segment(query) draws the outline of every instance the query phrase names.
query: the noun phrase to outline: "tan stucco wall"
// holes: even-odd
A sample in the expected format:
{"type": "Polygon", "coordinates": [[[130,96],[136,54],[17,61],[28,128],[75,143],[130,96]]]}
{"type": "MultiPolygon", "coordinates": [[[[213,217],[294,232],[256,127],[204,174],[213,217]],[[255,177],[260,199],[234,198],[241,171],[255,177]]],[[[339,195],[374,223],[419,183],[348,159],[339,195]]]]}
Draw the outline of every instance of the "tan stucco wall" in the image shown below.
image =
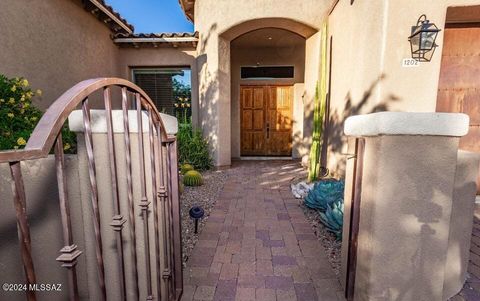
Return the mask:
{"type": "Polygon", "coordinates": [[[192,106],[192,122],[196,127],[198,124],[198,75],[195,49],[185,48],[120,48],[119,53],[119,58],[118,62],[120,69],[120,77],[132,80],[132,69],[140,67],[187,67],[191,69],[191,76],[192,98],[191,102],[192,106]]]}
{"type": "Polygon", "coordinates": [[[330,135],[329,152],[329,168],[340,175],[344,175],[345,157],[340,154],[346,152],[345,139],[342,135],[343,121],[350,115],[380,111],[403,111],[424,112],[435,111],[443,41],[443,31],[438,35],[437,42],[438,46],[431,62],[421,64],[415,68],[402,68],[402,59],[411,57],[410,46],[408,37],[411,33],[411,26],[415,25],[419,16],[424,14],[440,28],[444,29],[447,7],[479,4],[479,0],[457,0],[419,1],[410,0],[404,1],[355,1],[352,6],[349,1],[340,0],[329,18],[329,32],[333,39],[332,86],[331,109],[331,122],[333,129],[330,135]]]}
{"type": "Polygon", "coordinates": [[[366,138],[360,212],[360,228],[358,238],[357,265],[355,288],[355,300],[443,300],[444,268],[447,256],[452,200],[457,158],[458,138],[437,136],[379,136],[366,138]]]}
{"type": "MultiPolygon", "coordinates": [[[[453,137],[413,136],[378,136],[366,138],[360,210],[360,223],[355,294],[355,300],[446,300],[459,292],[464,284],[468,265],[476,186],[475,182],[480,156],[474,153],[456,152],[458,147],[458,138],[453,137]]],[[[348,243],[351,209],[351,202],[346,202],[345,207],[342,252],[342,266],[340,280],[345,288],[349,245],[348,243]]],[[[352,199],[354,175],[354,158],[349,156],[345,189],[345,200],[352,199]]],[[[354,138],[349,140],[349,151],[354,152],[354,138]]]]}
{"type": "Polygon", "coordinates": [[[0,34],[2,42],[0,44],[0,72],[10,77],[26,77],[34,89],[42,89],[44,93],[42,99],[37,103],[40,108],[45,109],[58,97],[65,91],[79,81],[90,78],[108,76],[118,76],[117,49],[110,38],[111,31],[81,6],[81,1],[50,0],[46,1],[8,0],[2,2],[0,12],[0,34]]]}
{"type": "MultiPolygon", "coordinates": [[[[231,47],[231,152],[231,156],[235,158],[240,157],[240,85],[292,85],[304,82],[305,44],[290,48],[241,48],[231,47]],[[240,77],[240,70],[242,66],[255,66],[258,62],[261,66],[290,65],[294,65],[294,79],[263,80],[242,80],[240,77]]],[[[303,107],[296,104],[302,103],[301,93],[294,93],[293,119],[294,125],[301,118],[303,122],[303,107]]],[[[294,148],[293,153],[294,157],[297,157],[298,151],[294,148]]],[[[297,136],[299,136],[298,129],[296,126],[297,136]]]]}
{"type": "MultiPolygon", "coordinates": [[[[68,285],[66,269],[61,267],[61,263],[55,260],[60,254],[60,249],[64,246],[62,238],[62,230],[54,156],[50,155],[46,158],[22,163],[22,173],[24,180],[27,200],[26,204],[30,228],[34,266],[38,283],[57,283],[62,285],[62,292],[37,293],[38,300],[68,300],[68,285]]],[[[11,187],[11,178],[8,164],[2,163],[0,167],[0,256],[0,283],[25,283],[18,239],[15,212],[11,187]]],[[[73,239],[79,250],[85,250],[80,187],[78,185],[78,163],[76,155],[66,155],[65,159],[69,205],[72,221],[73,239]]],[[[82,300],[89,300],[86,273],[86,257],[83,253],[78,259],[77,271],[80,296],[82,300]]],[[[6,292],[0,289],[0,300],[25,300],[25,292],[6,292]]]]}
{"type": "MultiPolygon", "coordinates": [[[[54,155],[50,155],[46,158],[22,163],[22,172],[25,184],[34,266],[38,283],[62,284],[62,292],[38,293],[38,300],[67,300],[69,290],[66,269],[61,267],[61,263],[55,260],[60,254],[63,243],[54,155]]],[[[74,242],[83,253],[78,259],[77,272],[80,300],[101,300],[100,295],[95,248],[95,239],[88,167],[84,136],[81,132],[78,136],[78,155],[65,155],[67,185],[74,242]]],[[[113,206],[108,147],[106,133],[94,133],[93,138],[103,249],[107,296],[113,300],[119,300],[119,272],[115,239],[115,232],[110,224],[114,215],[113,206]]],[[[25,283],[18,239],[14,205],[11,187],[11,179],[8,164],[2,163],[0,169],[0,256],[2,260],[0,266],[0,283],[25,283]]],[[[144,136],[145,147],[144,151],[147,197],[150,202],[148,220],[149,226],[152,279],[156,279],[155,253],[162,257],[163,243],[167,239],[163,236],[162,209],[159,209],[159,252],[155,252],[153,213],[153,202],[150,156],[147,132],[144,136]]],[[[120,205],[121,213],[125,219],[129,219],[128,211],[125,155],[123,133],[116,133],[114,137],[115,141],[120,205]]],[[[141,300],[146,298],[145,240],[143,234],[143,223],[140,206],[134,205],[137,262],[141,300]]],[[[130,237],[130,223],[126,222],[122,232],[126,277],[127,293],[129,298],[134,298],[133,261],[131,255],[132,241],[130,237]]],[[[140,178],[138,142],[138,133],[132,131],[131,136],[133,198],[134,202],[140,199],[140,178]]],[[[0,300],[25,300],[25,293],[12,293],[0,290],[0,300]]],[[[166,295],[166,289],[163,284],[162,295],[166,295]]],[[[156,296],[156,285],[154,281],[153,290],[156,296]]],[[[157,176],[158,188],[161,179],[157,176]]]]}
{"type": "MultiPolygon", "coordinates": [[[[104,250],[104,261],[107,296],[113,300],[120,300],[119,279],[119,271],[115,237],[115,233],[110,225],[114,214],[112,195],[112,188],[110,184],[110,170],[107,137],[106,133],[93,133],[93,139],[100,213],[102,242],[104,250]]],[[[83,191],[81,200],[83,209],[81,213],[85,222],[84,226],[86,267],[88,282],[88,289],[91,300],[100,300],[100,295],[95,248],[95,239],[90,192],[90,185],[88,171],[88,162],[84,137],[83,133],[78,133],[78,156],[79,188],[83,191]]],[[[140,207],[137,203],[134,207],[136,242],[137,266],[139,281],[140,299],[146,299],[146,287],[145,248],[146,242],[143,235],[143,221],[140,207]]],[[[125,148],[123,140],[123,133],[116,133],[114,137],[118,179],[120,210],[124,218],[129,220],[127,194],[125,154],[125,148]]],[[[149,229],[152,279],[156,279],[155,253],[153,214],[152,185],[149,144],[148,143],[148,134],[144,133],[145,181],[148,201],[152,202],[149,206],[148,224],[149,229]]],[[[135,281],[133,275],[133,262],[131,254],[132,242],[130,235],[130,220],[123,225],[122,238],[124,245],[124,255],[127,293],[129,299],[135,297],[135,281]]],[[[141,199],[138,141],[138,133],[133,132],[130,134],[131,140],[131,149],[133,196],[134,203],[141,199]]],[[[161,235],[163,226],[159,222],[159,242],[165,241],[161,235]]],[[[152,281],[153,291],[157,296],[156,282],[152,281]]],[[[163,250],[163,244],[160,244],[160,250],[163,250]]]]}
{"type": "Polygon", "coordinates": [[[475,210],[476,185],[475,180],[478,170],[480,155],[475,153],[459,151],[458,155],[455,179],[455,183],[452,200],[452,208],[448,247],[445,271],[445,280],[443,292],[443,300],[447,300],[458,293],[463,287],[466,278],[470,255],[470,244],[472,236],[473,220],[473,214],[475,210]]]}
{"type": "MultiPolygon", "coordinates": [[[[332,1],[320,0],[311,0],[299,2],[286,0],[278,1],[271,0],[263,1],[260,6],[258,1],[251,0],[245,1],[225,1],[204,0],[195,2],[195,30],[200,31],[200,40],[197,48],[198,54],[200,121],[205,134],[212,142],[215,165],[229,165],[231,160],[231,137],[230,114],[231,110],[230,95],[230,41],[242,34],[258,28],[272,27],[288,29],[303,35],[308,38],[318,30],[332,1]]],[[[306,85],[306,91],[313,88],[306,85]]]]}

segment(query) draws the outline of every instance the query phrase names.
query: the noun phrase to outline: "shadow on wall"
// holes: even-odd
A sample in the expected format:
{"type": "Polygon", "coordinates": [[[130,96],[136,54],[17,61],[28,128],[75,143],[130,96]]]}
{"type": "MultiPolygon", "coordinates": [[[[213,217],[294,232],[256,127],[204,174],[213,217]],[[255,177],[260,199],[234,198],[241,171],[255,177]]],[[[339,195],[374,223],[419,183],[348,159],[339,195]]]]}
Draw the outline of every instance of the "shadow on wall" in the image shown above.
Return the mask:
{"type": "MultiPolygon", "coordinates": [[[[353,101],[350,92],[346,95],[343,110],[335,109],[330,114],[328,136],[328,160],[335,156],[335,164],[329,164],[330,171],[333,172],[332,176],[339,177],[345,177],[346,159],[343,154],[346,152],[347,139],[344,135],[344,125],[347,118],[351,116],[362,114],[366,114],[384,111],[389,111],[389,105],[393,102],[399,101],[400,99],[397,95],[391,94],[372,107],[371,98],[377,86],[386,78],[386,74],[381,74],[370,86],[364,93],[362,97],[359,101],[353,101]]],[[[313,115],[313,109],[309,109],[309,114],[313,115]]]]}
{"type": "Polygon", "coordinates": [[[200,120],[199,124],[204,137],[208,141],[211,153],[215,161],[215,156],[218,150],[217,144],[218,142],[218,137],[216,131],[214,131],[217,126],[218,121],[217,97],[215,95],[219,93],[218,74],[213,74],[208,70],[207,55],[203,54],[197,58],[199,65],[200,75],[201,81],[199,85],[199,102],[200,120]]]}
{"type": "Polygon", "coordinates": [[[212,24],[207,33],[201,35],[201,41],[200,54],[197,58],[197,66],[199,74],[199,124],[202,131],[203,135],[208,141],[211,153],[215,161],[218,150],[218,136],[216,131],[214,131],[218,125],[218,110],[217,105],[219,89],[219,78],[218,73],[212,73],[208,67],[208,57],[205,52],[208,44],[213,33],[215,33],[217,28],[217,23],[212,24]]]}
{"type": "MultiPolygon", "coordinates": [[[[55,258],[60,254],[59,250],[63,247],[62,234],[62,228],[58,198],[58,191],[56,178],[54,157],[50,155],[46,158],[23,162],[22,169],[26,192],[26,204],[30,231],[31,243],[36,279],[41,283],[62,283],[62,292],[42,292],[38,293],[41,300],[66,300],[68,296],[67,272],[55,258]]],[[[0,219],[0,283],[25,283],[23,272],[20,248],[17,231],[17,224],[11,187],[11,178],[8,165],[1,163],[0,168],[0,219]]],[[[72,225],[81,225],[80,221],[81,207],[78,188],[73,184],[78,182],[78,172],[76,155],[65,156],[67,176],[72,225]]],[[[85,274],[85,256],[80,256],[77,271],[79,282],[79,288],[82,294],[86,291],[85,274]]],[[[26,295],[13,292],[0,292],[0,299],[4,300],[24,300],[26,295]]],[[[84,250],[83,234],[80,227],[73,227],[74,242],[78,245],[80,250],[84,250]]]]}
{"type": "MultiPolygon", "coordinates": [[[[389,185],[390,189],[384,190],[383,197],[390,199],[401,196],[396,202],[395,208],[391,208],[392,202],[368,202],[362,202],[362,212],[379,212],[378,216],[360,216],[365,227],[363,235],[359,236],[359,250],[362,254],[362,260],[357,263],[357,279],[369,279],[376,282],[367,272],[372,267],[378,270],[382,269],[372,258],[374,252],[377,259],[382,254],[398,254],[397,250],[402,249],[402,256],[390,256],[388,270],[399,266],[401,270],[411,270],[416,277],[412,279],[408,274],[398,273],[388,273],[383,275],[385,283],[392,283],[395,287],[386,287],[378,291],[371,291],[366,283],[358,283],[359,287],[363,287],[359,296],[361,300],[368,294],[382,300],[390,300],[399,301],[412,300],[412,294],[418,296],[436,296],[443,286],[442,280],[445,271],[441,262],[433,261],[432,256],[438,257],[445,247],[445,237],[449,233],[444,231],[443,224],[450,222],[450,212],[446,201],[452,198],[452,187],[448,185],[439,185],[439,183],[449,183],[455,174],[455,166],[433,163],[445,161],[445,153],[431,151],[431,146],[439,143],[439,137],[427,137],[413,146],[408,137],[392,146],[387,151],[396,153],[396,163],[388,164],[380,164],[375,158],[375,151],[367,148],[365,155],[365,162],[363,191],[372,191],[389,181],[397,181],[399,185],[389,185]],[[386,227],[381,230],[383,240],[374,240],[368,228],[375,228],[375,219],[380,220],[386,227]],[[392,211],[396,212],[388,223],[380,216],[382,212],[392,211]],[[409,237],[408,241],[398,241],[394,239],[385,239],[388,233],[390,237],[409,237]],[[415,281],[421,278],[431,280],[431,285],[422,285],[415,281]],[[408,160],[420,156],[427,153],[425,160],[408,160]],[[389,175],[403,175],[397,179],[386,179],[389,175]],[[394,152],[396,147],[400,147],[401,151],[394,152]],[[437,185],[427,185],[430,181],[437,185]]],[[[459,190],[474,191],[476,186],[474,182],[466,182],[459,190]]],[[[457,261],[461,263],[465,258],[457,261]]],[[[448,162],[453,161],[449,157],[448,162]]],[[[377,236],[379,230],[377,226],[377,236]]]]}

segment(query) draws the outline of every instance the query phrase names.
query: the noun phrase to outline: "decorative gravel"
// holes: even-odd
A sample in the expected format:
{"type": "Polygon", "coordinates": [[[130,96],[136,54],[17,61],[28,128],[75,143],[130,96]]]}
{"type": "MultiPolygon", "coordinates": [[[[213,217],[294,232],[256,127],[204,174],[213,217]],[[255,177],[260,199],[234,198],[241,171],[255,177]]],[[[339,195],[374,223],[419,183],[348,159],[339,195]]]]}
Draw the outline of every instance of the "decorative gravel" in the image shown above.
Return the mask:
{"type": "Polygon", "coordinates": [[[181,206],[182,235],[183,261],[184,267],[198,239],[198,234],[194,234],[194,222],[189,215],[189,211],[192,206],[199,206],[203,208],[205,212],[205,216],[199,220],[198,233],[201,233],[201,230],[204,226],[212,210],[218,195],[229,175],[227,170],[212,170],[208,171],[202,172],[204,183],[202,186],[192,187],[185,186],[184,191],[180,196],[181,206]]]}
{"type": "MultiPolygon", "coordinates": [[[[332,233],[327,230],[320,220],[320,215],[318,210],[311,209],[304,205],[303,199],[299,199],[299,206],[303,211],[306,218],[311,225],[315,235],[317,236],[323,247],[329,261],[330,262],[335,273],[338,277],[340,276],[341,262],[341,247],[342,243],[341,240],[337,240],[336,236],[332,233]]],[[[302,181],[306,181],[306,176],[300,176],[292,179],[291,183],[296,184],[302,181]]]]}
{"type": "Polygon", "coordinates": [[[303,203],[299,206],[303,209],[304,214],[311,225],[314,231],[314,233],[320,241],[334,270],[336,275],[339,276],[340,274],[341,260],[341,240],[337,240],[336,236],[327,230],[325,226],[321,223],[319,211],[311,209],[305,206],[303,203]]]}

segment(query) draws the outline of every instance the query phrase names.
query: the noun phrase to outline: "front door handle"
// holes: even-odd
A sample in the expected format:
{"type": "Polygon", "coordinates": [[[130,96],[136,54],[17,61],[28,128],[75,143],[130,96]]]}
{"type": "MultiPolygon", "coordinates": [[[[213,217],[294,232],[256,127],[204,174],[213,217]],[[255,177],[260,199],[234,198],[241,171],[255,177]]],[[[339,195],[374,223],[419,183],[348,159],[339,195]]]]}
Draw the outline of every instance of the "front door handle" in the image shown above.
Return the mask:
{"type": "Polygon", "coordinates": [[[267,139],[269,139],[269,134],[270,130],[269,123],[266,124],[267,139]]]}

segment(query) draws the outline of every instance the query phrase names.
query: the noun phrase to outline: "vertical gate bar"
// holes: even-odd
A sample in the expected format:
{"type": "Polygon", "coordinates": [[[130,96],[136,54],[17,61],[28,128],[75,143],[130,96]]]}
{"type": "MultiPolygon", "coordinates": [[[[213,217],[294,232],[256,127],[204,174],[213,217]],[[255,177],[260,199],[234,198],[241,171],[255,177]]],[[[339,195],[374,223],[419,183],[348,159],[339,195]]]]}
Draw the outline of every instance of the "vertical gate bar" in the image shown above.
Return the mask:
{"type": "Polygon", "coordinates": [[[132,262],[133,260],[132,266],[135,282],[134,286],[135,292],[135,300],[138,300],[139,296],[139,289],[137,263],[136,245],[135,222],[135,217],[133,197],[132,169],[131,152],[131,143],[129,126],[128,105],[127,88],[123,87],[122,90],[122,108],[123,114],[124,132],[125,154],[127,170],[126,178],[127,184],[127,199],[129,211],[129,220],[130,238],[132,243],[131,252],[132,262]]]}
{"type": "Polygon", "coordinates": [[[178,298],[183,286],[182,254],[182,250],[181,243],[182,245],[181,228],[180,206],[179,195],[178,179],[177,154],[177,140],[175,139],[172,143],[170,147],[170,161],[171,175],[170,182],[171,180],[172,208],[171,206],[172,216],[173,237],[174,257],[174,278],[176,298],[178,298]]]}
{"type": "Polygon", "coordinates": [[[143,132],[142,110],[141,97],[139,93],[135,93],[136,101],[137,120],[138,138],[138,144],[140,171],[140,177],[141,197],[140,206],[142,210],[143,223],[144,229],[145,253],[147,285],[147,300],[153,300],[152,290],[150,248],[149,236],[148,223],[148,208],[150,203],[147,198],[146,193],[146,183],[145,166],[143,132]]]}
{"type": "MultiPolygon", "coordinates": [[[[177,267],[175,265],[175,260],[174,239],[175,241],[173,226],[172,194],[172,187],[173,189],[172,180],[173,176],[172,175],[172,163],[174,166],[174,162],[172,162],[171,152],[172,148],[172,142],[167,143],[167,165],[168,195],[167,201],[168,205],[168,212],[167,216],[168,216],[167,220],[168,224],[169,240],[170,267],[171,277],[170,289],[172,290],[171,293],[174,297],[176,295],[175,290],[175,271],[177,267]]],[[[177,171],[175,168],[175,174],[177,171]]]]}
{"type": "Polygon", "coordinates": [[[100,228],[100,217],[98,203],[98,192],[96,178],[96,171],[93,147],[92,135],[91,128],[90,111],[88,97],[83,102],[82,107],[85,137],[85,141],[88,160],[89,177],[91,193],[91,200],[93,212],[93,220],[95,236],[95,246],[99,284],[101,291],[101,296],[102,300],[106,300],[105,274],[104,271],[103,250],[100,228]]]}
{"type": "Polygon", "coordinates": [[[160,167],[160,182],[162,186],[159,190],[159,195],[162,202],[162,209],[161,213],[162,223],[162,235],[164,239],[163,246],[163,265],[164,269],[162,275],[162,277],[165,283],[167,296],[166,300],[170,300],[170,296],[171,294],[169,286],[171,276],[169,246],[170,240],[167,229],[168,225],[167,205],[168,199],[168,182],[166,158],[166,151],[163,149],[167,149],[162,140],[161,129],[159,123],[157,126],[157,131],[159,134],[159,149],[161,166],[160,167]]]}
{"type": "Polygon", "coordinates": [[[359,230],[360,214],[361,198],[363,174],[363,165],[365,146],[365,138],[357,138],[355,148],[356,160],[354,170],[353,196],[352,196],[349,238],[347,265],[347,276],[345,297],[347,298],[347,301],[353,301],[354,297],[356,272],[357,260],[358,238],[359,230]]]}
{"type": "Polygon", "coordinates": [[[150,160],[151,166],[152,190],[153,213],[154,215],[154,233],[155,255],[155,263],[157,274],[156,273],[157,293],[157,300],[161,300],[161,293],[160,282],[161,272],[160,267],[159,248],[160,250],[159,243],[158,234],[159,232],[158,227],[157,186],[157,175],[155,149],[155,142],[154,133],[155,133],[152,108],[150,106],[148,109],[149,131],[150,160]]]}
{"type": "Polygon", "coordinates": [[[69,299],[73,301],[79,300],[78,286],[76,270],[77,259],[82,253],[73,242],[72,230],[70,213],[70,209],[68,201],[67,184],[65,172],[65,164],[64,157],[62,133],[60,132],[56,139],[55,148],[55,160],[57,181],[58,185],[59,199],[63,236],[64,247],[60,251],[61,255],[56,260],[63,263],[61,266],[67,268],[68,281],[69,287],[69,299]]]}
{"type": "MultiPolygon", "coordinates": [[[[31,247],[31,243],[29,226],[26,208],[26,196],[24,188],[24,183],[21,170],[21,161],[9,162],[10,171],[13,180],[12,184],[13,199],[16,213],[18,235],[21,252],[22,261],[24,269],[27,285],[34,284],[36,283],[36,278],[32,256],[31,247]]],[[[27,300],[31,301],[35,301],[36,299],[35,291],[27,289],[26,292],[27,300]]]]}
{"type": "Polygon", "coordinates": [[[122,232],[123,226],[126,221],[121,214],[119,196],[117,171],[114,136],[113,129],[111,95],[111,88],[107,86],[104,90],[104,98],[105,110],[107,125],[107,135],[110,171],[112,190],[112,195],[114,211],[114,215],[110,224],[115,232],[117,255],[117,262],[119,273],[120,296],[121,300],[126,300],[125,268],[123,247],[122,232]]]}

